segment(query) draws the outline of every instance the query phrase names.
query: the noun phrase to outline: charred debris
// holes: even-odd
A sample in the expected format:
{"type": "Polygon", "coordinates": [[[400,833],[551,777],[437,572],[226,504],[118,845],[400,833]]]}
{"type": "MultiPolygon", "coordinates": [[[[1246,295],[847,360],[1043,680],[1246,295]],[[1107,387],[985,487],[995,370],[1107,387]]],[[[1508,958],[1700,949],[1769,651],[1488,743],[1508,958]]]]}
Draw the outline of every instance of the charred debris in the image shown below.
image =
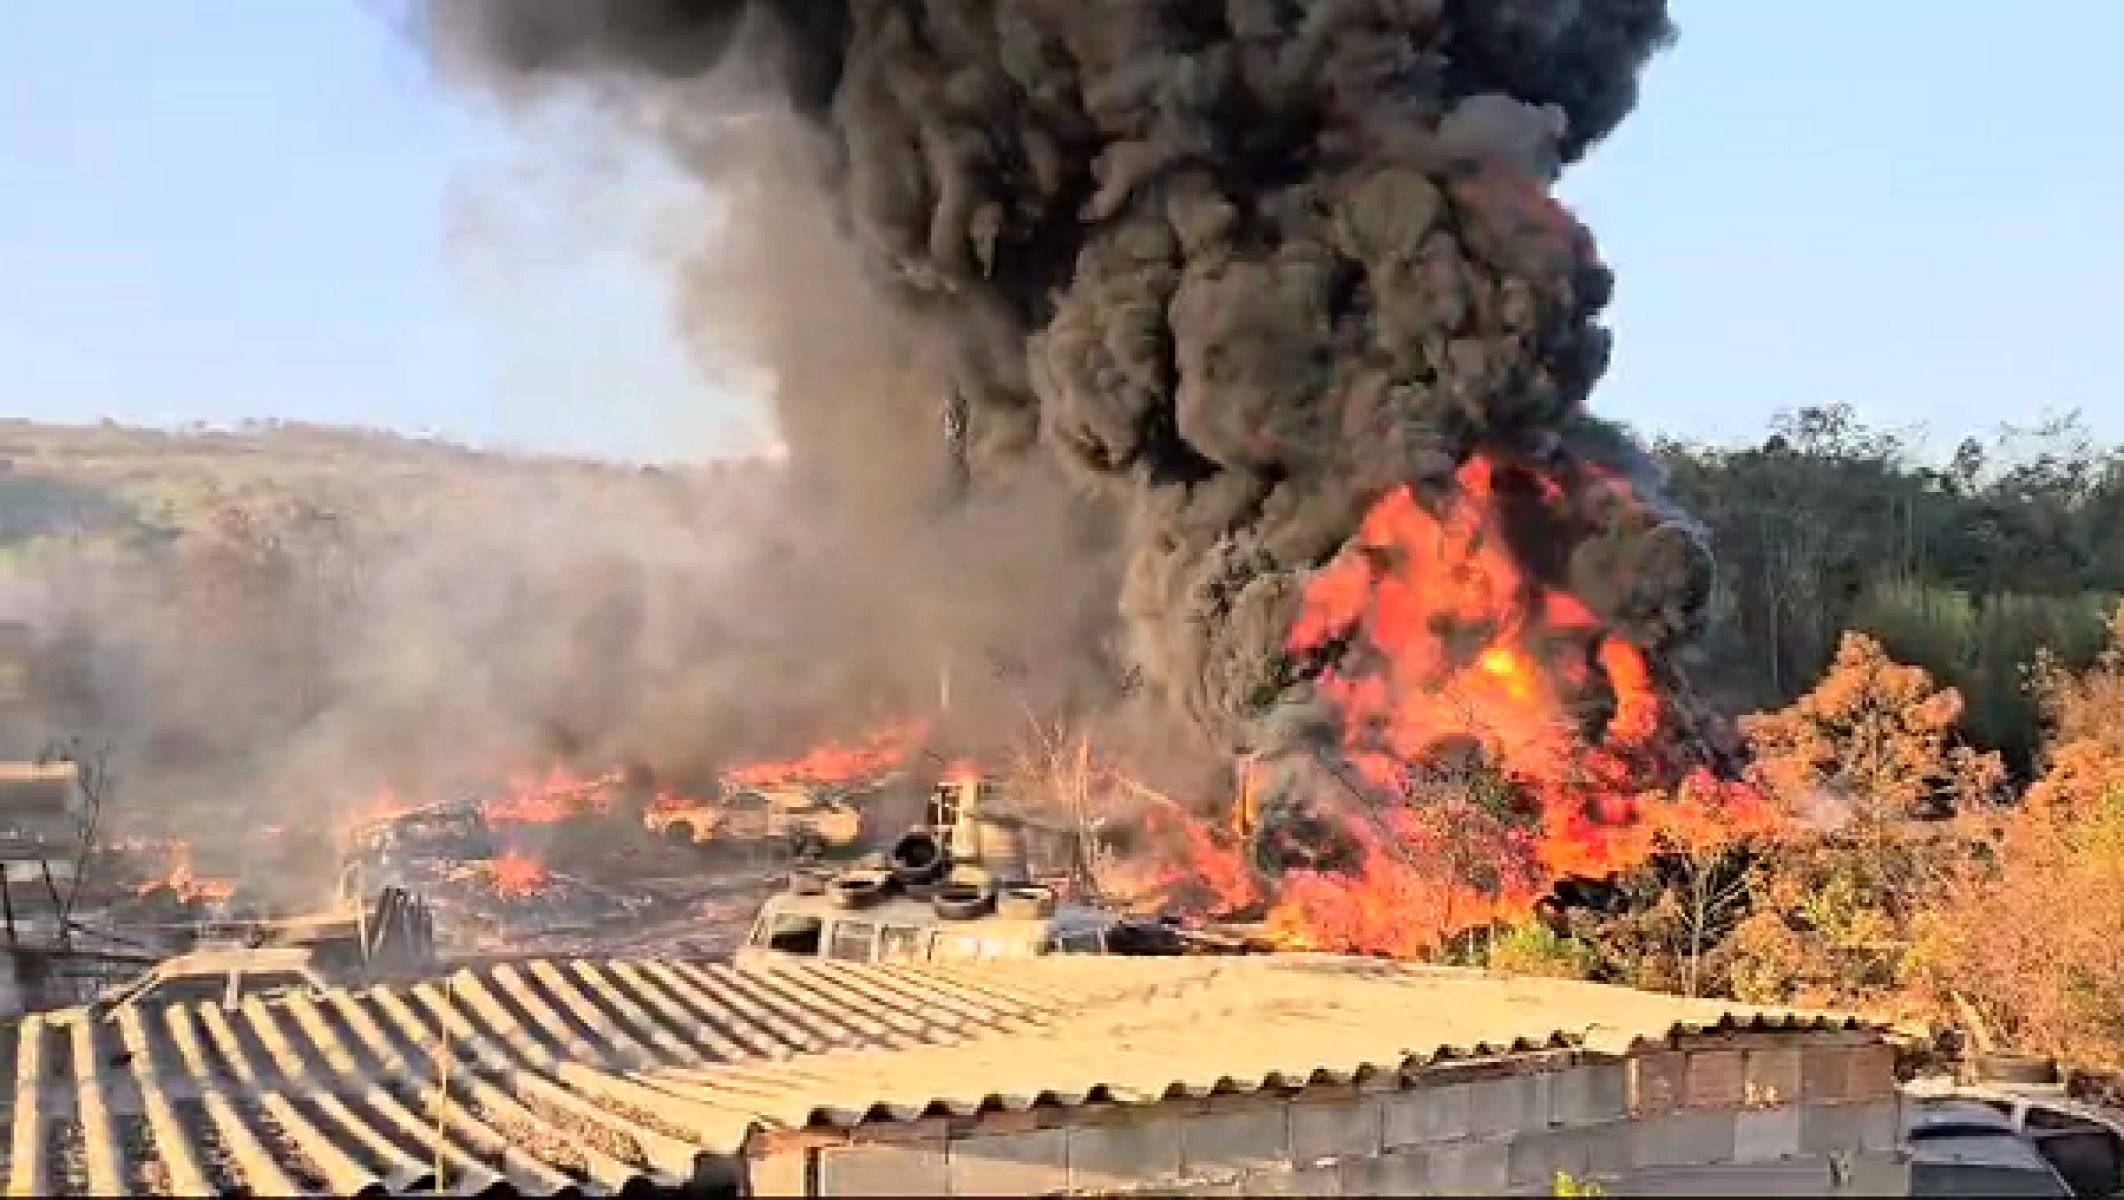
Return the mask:
{"type": "MultiPolygon", "coordinates": [[[[564,816],[469,800],[373,814],[328,833],[274,828],[195,850],[188,842],[133,838],[82,849],[80,823],[65,817],[75,838],[42,851],[54,864],[78,858],[83,880],[68,938],[33,947],[26,920],[13,932],[17,1012],[86,1003],[96,1013],[165,1000],[217,1001],[427,977],[460,965],[531,955],[628,953],[715,958],[761,967],[804,957],[845,961],[944,961],[1067,953],[1150,955],[1265,952],[1277,947],[1243,926],[1193,927],[1103,901],[1090,881],[1086,830],[1062,828],[1018,812],[1001,780],[968,774],[924,787],[906,776],[831,782],[735,782],[719,800],[656,804],[628,794],[644,780],[624,775],[584,789],[564,816]],[[244,880],[293,874],[334,881],[328,898],[310,905],[277,903],[244,880]],[[38,961],[76,964],[56,974],[38,961]]],[[[10,868],[11,911],[27,910],[25,870],[10,868]]],[[[65,904],[60,873],[37,876],[37,886],[65,904]]],[[[73,779],[62,766],[37,778],[73,779]]]]}

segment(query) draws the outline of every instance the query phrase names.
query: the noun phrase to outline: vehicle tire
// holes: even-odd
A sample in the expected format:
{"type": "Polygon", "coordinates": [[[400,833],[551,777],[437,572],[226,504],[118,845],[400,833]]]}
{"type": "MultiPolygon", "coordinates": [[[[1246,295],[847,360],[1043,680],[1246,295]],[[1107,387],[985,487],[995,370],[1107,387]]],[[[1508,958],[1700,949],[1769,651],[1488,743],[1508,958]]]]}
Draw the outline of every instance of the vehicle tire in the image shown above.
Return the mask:
{"type": "Polygon", "coordinates": [[[942,842],[935,832],[925,829],[914,829],[900,835],[887,851],[887,860],[890,870],[903,886],[933,883],[943,876],[950,864],[942,842]]]}
{"type": "Polygon", "coordinates": [[[949,882],[939,886],[931,902],[933,910],[940,917],[947,920],[969,920],[984,916],[994,908],[996,901],[996,890],[971,884],[949,882]]]}
{"type": "Polygon", "coordinates": [[[877,871],[851,870],[834,877],[827,886],[827,894],[831,903],[840,908],[849,909],[865,908],[876,903],[887,895],[893,882],[889,873],[877,871]]]}
{"type": "Polygon", "coordinates": [[[1970,1081],[1974,1083],[2037,1085],[2053,1085],[2062,1081],[2056,1059],[2037,1055],[2003,1052],[1976,1055],[1969,1062],[1970,1081]]]}
{"type": "Polygon", "coordinates": [[[801,896],[818,896],[826,893],[828,886],[827,880],[807,872],[794,872],[789,876],[787,889],[790,894],[801,896]]]}
{"type": "Polygon", "coordinates": [[[1003,888],[998,892],[996,902],[998,914],[1005,917],[1024,919],[1043,919],[1053,915],[1057,905],[1057,895],[1051,888],[1035,885],[1016,885],[1003,888]]]}
{"type": "Polygon", "coordinates": [[[691,846],[698,841],[697,829],[692,822],[685,820],[675,820],[666,824],[662,830],[662,836],[670,843],[681,846],[691,846]]]}

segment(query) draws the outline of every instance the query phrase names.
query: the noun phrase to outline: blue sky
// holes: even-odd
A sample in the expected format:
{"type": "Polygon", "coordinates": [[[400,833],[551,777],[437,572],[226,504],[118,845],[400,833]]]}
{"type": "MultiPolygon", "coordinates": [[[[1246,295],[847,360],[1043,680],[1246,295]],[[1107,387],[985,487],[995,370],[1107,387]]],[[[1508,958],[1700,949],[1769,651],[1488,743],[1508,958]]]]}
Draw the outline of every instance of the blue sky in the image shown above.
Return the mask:
{"type": "MultiPolygon", "coordinates": [[[[636,249],[643,176],[554,169],[484,116],[441,94],[360,0],[9,0],[0,33],[0,370],[13,416],[162,423],[272,416],[375,424],[535,449],[641,458],[701,455],[756,445],[767,435],[751,402],[698,376],[672,336],[659,278],[636,249]],[[600,205],[583,183],[616,179],[622,203],[600,205]]],[[[1779,408],[1847,400],[1886,423],[1926,426],[1940,436],[2079,407],[2102,434],[2124,441],[2124,404],[2108,360],[2124,303],[2124,240],[2106,213],[2123,187],[2111,89],[2097,89],[2124,35],[2124,6],[2097,0],[2045,0],[2013,11],[1963,0],[1676,0],[1683,42],[1652,71],[1641,111],[1565,185],[1620,273],[1617,363],[1598,405],[1645,428],[1720,439],[1754,435],[1779,408]]]]}

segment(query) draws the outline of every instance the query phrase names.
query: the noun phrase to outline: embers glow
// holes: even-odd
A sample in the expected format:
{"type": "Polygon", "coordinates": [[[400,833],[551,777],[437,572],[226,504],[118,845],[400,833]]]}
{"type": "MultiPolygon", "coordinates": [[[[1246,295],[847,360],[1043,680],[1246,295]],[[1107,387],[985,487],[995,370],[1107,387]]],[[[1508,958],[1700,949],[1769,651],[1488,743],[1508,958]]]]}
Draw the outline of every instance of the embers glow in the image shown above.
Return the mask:
{"type": "Polygon", "coordinates": [[[495,891],[504,897],[519,898],[535,894],[547,883],[548,874],[543,865],[532,859],[518,854],[510,853],[497,858],[493,864],[493,878],[495,891]]]}

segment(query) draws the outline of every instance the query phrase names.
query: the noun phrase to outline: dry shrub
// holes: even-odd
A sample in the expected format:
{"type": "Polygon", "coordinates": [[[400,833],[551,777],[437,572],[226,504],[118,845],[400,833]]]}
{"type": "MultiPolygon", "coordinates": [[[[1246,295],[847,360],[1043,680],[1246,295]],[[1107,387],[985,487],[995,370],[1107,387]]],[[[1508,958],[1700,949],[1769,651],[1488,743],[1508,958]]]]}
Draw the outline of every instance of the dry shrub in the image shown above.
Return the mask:
{"type": "Polygon", "coordinates": [[[1865,634],[1846,632],[1827,671],[1814,688],[1781,711],[1742,718],[1759,779],[1790,804],[1805,824],[1834,825],[1842,818],[1857,822],[1946,816],[1980,807],[1996,797],[2005,780],[2005,768],[1997,755],[1958,744],[1954,732],[1964,710],[1961,695],[1951,687],[1939,687],[1925,669],[1893,662],[1879,642],[1865,634]]]}
{"type": "Polygon", "coordinates": [[[2040,652],[2029,673],[2029,684],[2045,723],[2044,774],[2025,793],[2030,806],[2053,806],[2069,811],[2101,803],[2124,773],[2124,604],[2120,604],[2110,619],[2108,644],[2085,671],[2072,672],[2047,651],[2040,652]]]}
{"type": "Polygon", "coordinates": [[[1949,881],[1920,921],[1915,980],[1938,1005],[1960,996],[1980,1013],[1991,1034],[2007,1044],[2048,1053],[2079,1065],[2124,1069],[2124,975],[2118,960],[2124,949],[2124,786],[2114,786],[2098,803],[2067,809],[2032,805],[2007,818],[1986,845],[1988,853],[1949,881]]]}
{"type": "Polygon", "coordinates": [[[1541,921],[1529,921],[1509,927],[1491,939],[1488,945],[1485,964],[1489,969],[1519,975],[1580,980],[1596,978],[1602,966],[1600,953],[1589,942],[1555,931],[1541,921]]]}
{"type": "Polygon", "coordinates": [[[1780,712],[1743,719],[1760,781],[1784,801],[1794,819],[1760,862],[1751,912],[1732,934],[1730,980],[1737,997],[1755,1002],[1857,1005],[1879,1009],[1901,1009],[1915,927],[1946,879],[1959,873],[1970,847],[1966,824],[1991,808],[2005,777],[1999,758],[1956,744],[1953,733],[1962,703],[1954,689],[1937,687],[1926,671],[1892,661],[1877,641],[1847,632],[1828,672],[1814,689],[1780,712]]]}
{"type": "Polygon", "coordinates": [[[2085,672],[2069,672],[2050,659],[2038,661],[2030,680],[2051,734],[2043,776],[2029,789],[2025,802],[1986,829],[1981,853],[1950,878],[1920,924],[1917,980],[1936,1003],[1950,1004],[1958,997],[1978,1012],[1996,1038],[2089,1067],[2124,1068],[2124,874],[2124,675],[2124,608],[2112,623],[2111,644],[2085,672]]]}
{"type": "Polygon", "coordinates": [[[1126,772],[1098,752],[1090,735],[1065,723],[1028,718],[1026,733],[1018,740],[1006,773],[1006,785],[1026,816],[1074,834],[1077,860],[1074,871],[1078,885],[1094,896],[1130,902],[1150,887],[1146,864],[1120,847],[1145,805],[1175,805],[1129,777],[1126,772]]]}

